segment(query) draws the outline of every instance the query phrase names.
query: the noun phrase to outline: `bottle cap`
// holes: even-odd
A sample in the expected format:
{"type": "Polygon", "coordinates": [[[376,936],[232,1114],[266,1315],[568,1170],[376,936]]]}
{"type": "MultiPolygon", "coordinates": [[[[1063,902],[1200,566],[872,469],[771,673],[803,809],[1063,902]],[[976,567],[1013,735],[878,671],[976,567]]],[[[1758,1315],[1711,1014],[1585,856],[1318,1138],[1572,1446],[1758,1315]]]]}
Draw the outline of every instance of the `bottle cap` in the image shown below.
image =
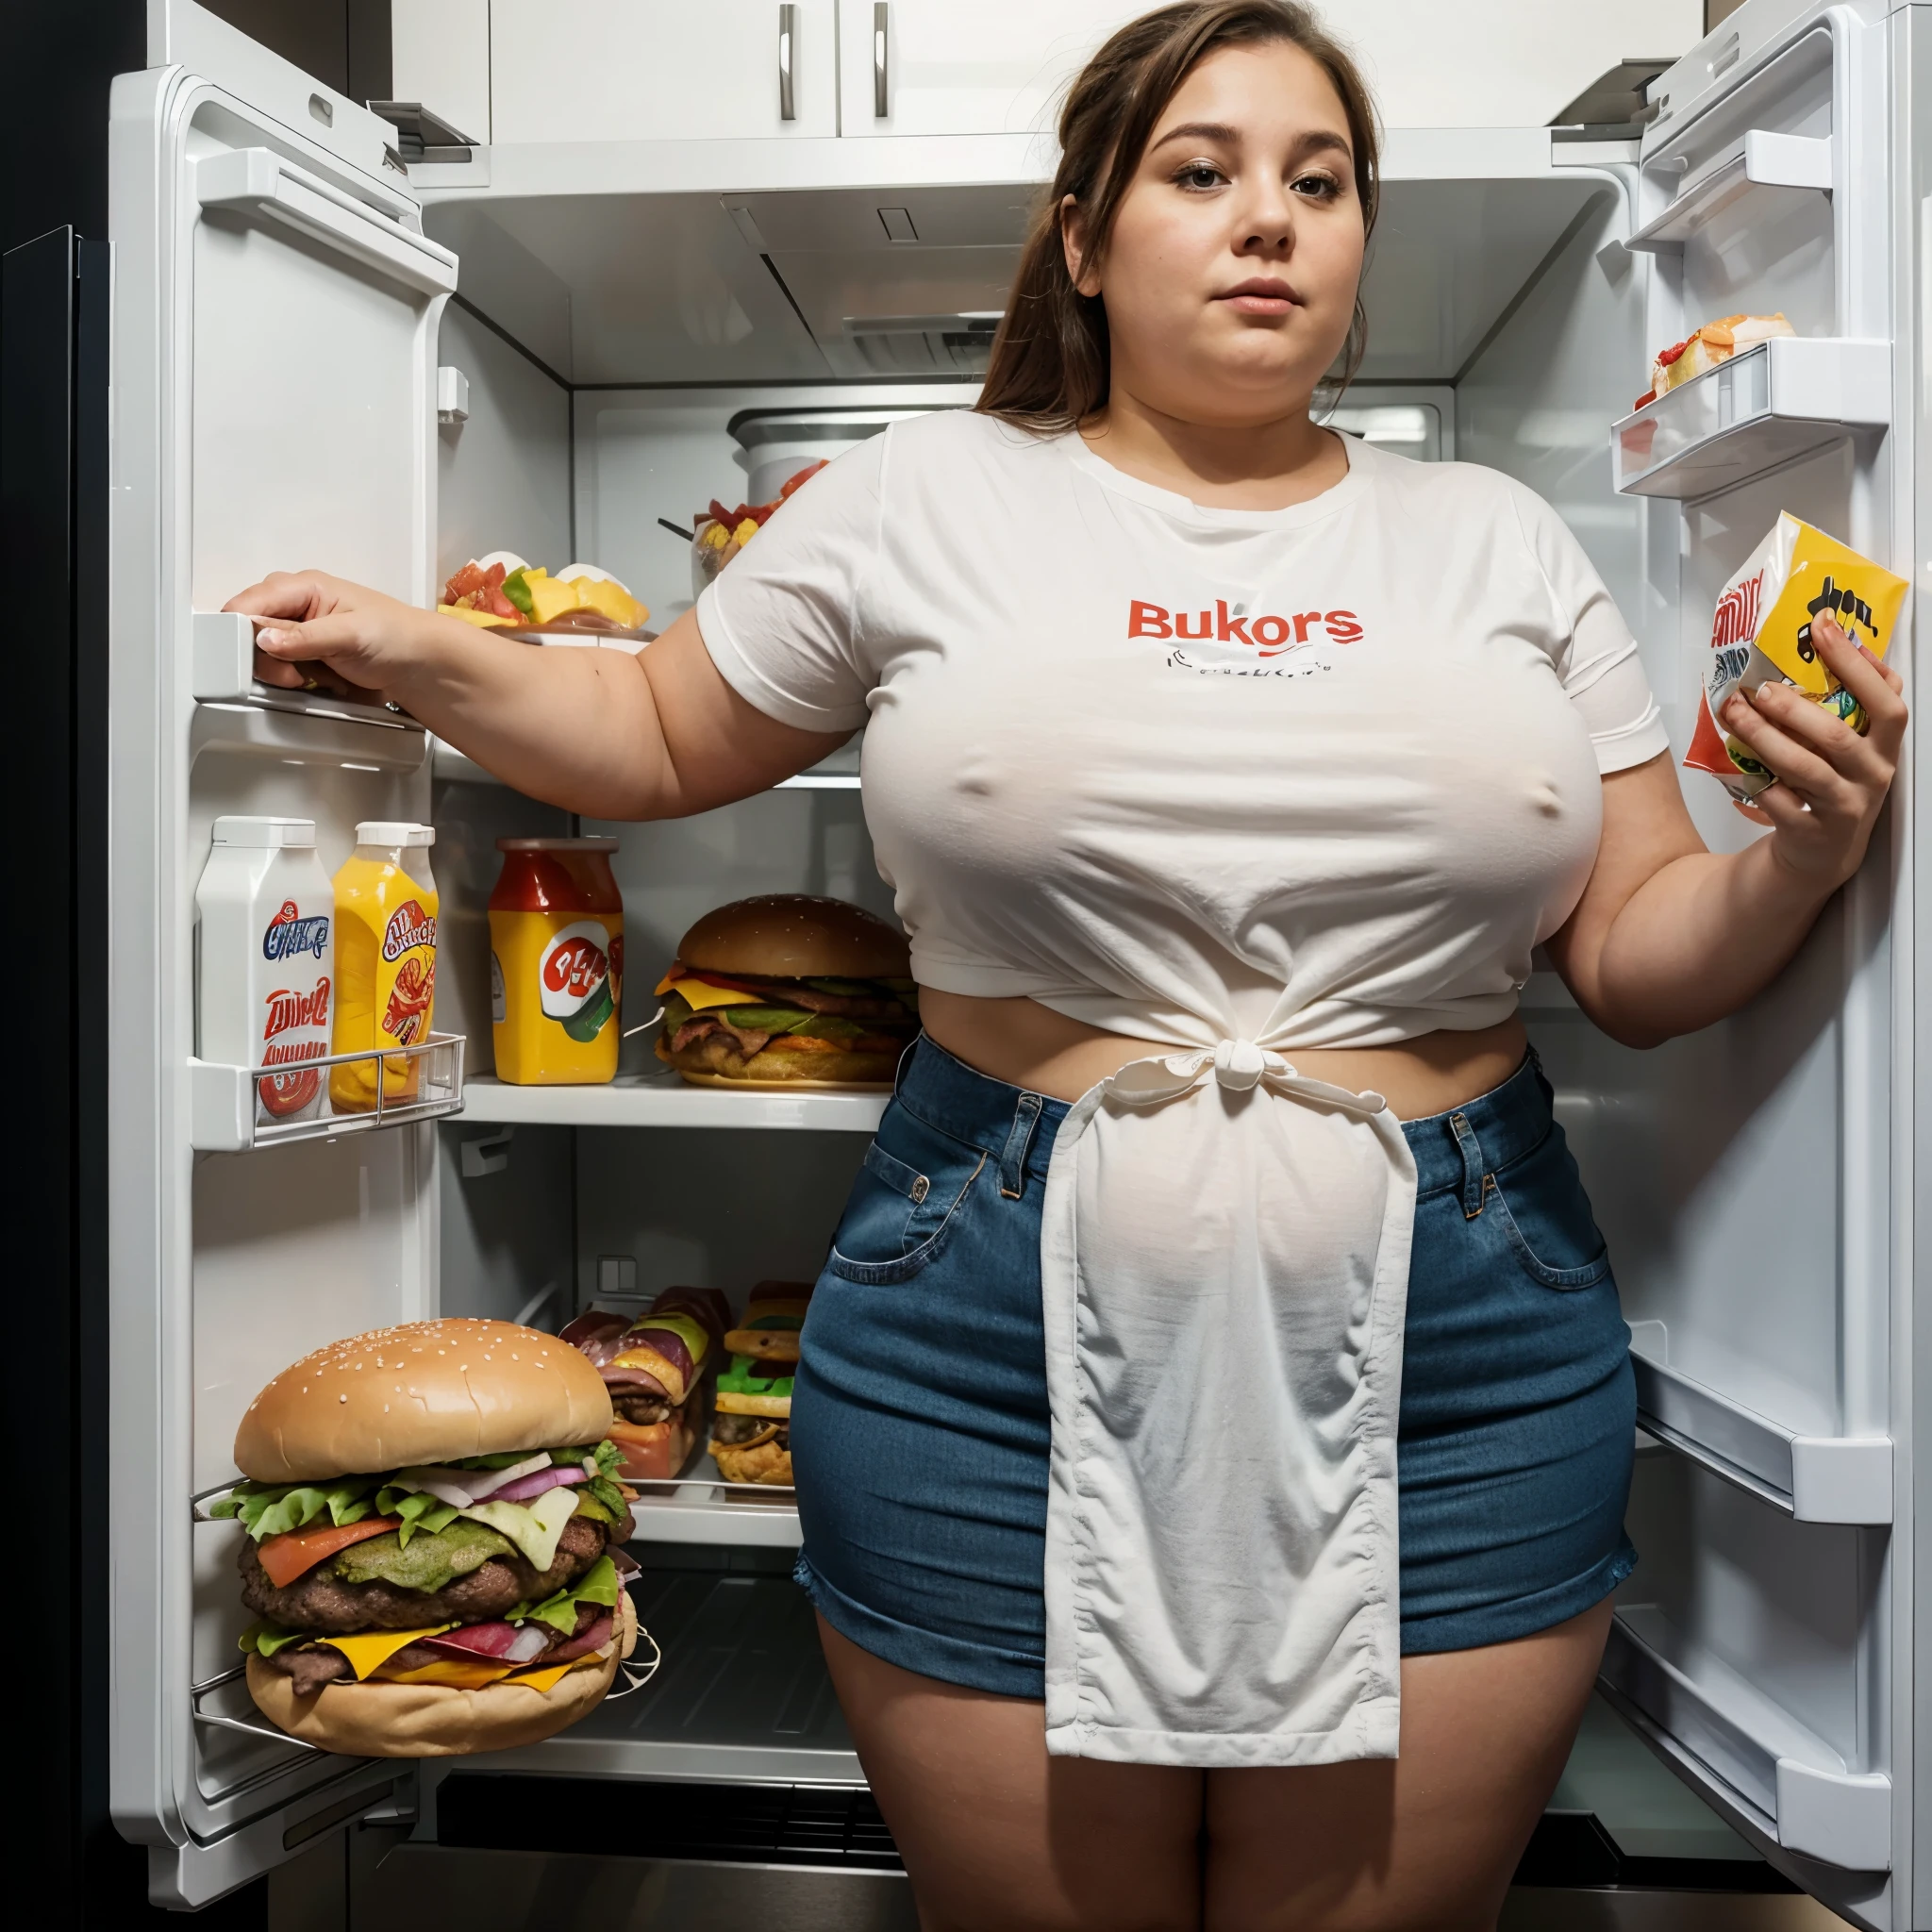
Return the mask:
{"type": "Polygon", "coordinates": [[[307,819],[228,815],[215,818],[211,827],[211,843],[216,846],[249,849],[312,848],[315,842],[315,822],[307,819]]]}
{"type": "Polygon", "coordinates": [[[433,826],[408,822],[359,822],[356,828],[358,844],[387,848],[425,848],[433,845],[436,837],[433,826]]]}

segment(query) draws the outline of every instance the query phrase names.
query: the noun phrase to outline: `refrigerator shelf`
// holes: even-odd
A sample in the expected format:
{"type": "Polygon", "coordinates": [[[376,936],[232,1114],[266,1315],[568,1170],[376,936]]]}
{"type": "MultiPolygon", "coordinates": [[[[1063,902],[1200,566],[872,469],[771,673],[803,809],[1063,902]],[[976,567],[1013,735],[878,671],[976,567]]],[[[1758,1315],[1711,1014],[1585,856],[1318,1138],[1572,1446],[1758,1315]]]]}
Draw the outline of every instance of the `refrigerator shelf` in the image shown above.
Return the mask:
{"type": "Polygon", "coordinates": [[[640,1497],[630,1507],[635,1526],[632,1541],[785,1549],[799,1547],[802,1541],[794,1491],[790,1488],[723,1481],[708,1454],[691,1474],[660,1483],[627,1479],[640,1497]]]}
{"type": "Polygon", "coordinates": [[[1887,1437],[1809,1437],[1786,1428],[1671,1366],[1658,1357],[1646,1331],[1657,1324],[1635,1323],[1631,1357],[1636,1377],[1639,1425],[1671,1449],[1799,1522],[1879,1525],[1892,1522],[1892,1443],[1887,1437]]]}
{"type": "Polygon", "coordinates": [[[1615,486],[1620,492],[1681,500],[1700,498],[1738,484],[1827,443],[1853,429],[1880,429],[1890,422],[1891,403],[1891,344],[1883,341],[1789,338],[1758,343],[1612,425],[1611,446],[1615,486]]]}
{"type": "Polygon", "coordinates": [[[1661,212],[1637,229],[1625,244],[1630,250],[1659,254],[1680,252],[1688,240],[1742,198],[1758,189],[1831,192],[1834,184],[1831,138],[1808,137],[1757,130],[1747,131],[1738,151],[1677,195],[1661,212]]]}
{"type": "Polygon", "coordinates": [[[1850,1871],[1884,1871],[1891,1867],[1891,1784],[1883,1774],[1851,1772],[1834,1747],[1765,1694],[1739,1671],[1689,1641],[1654,1605],[1622,1604],[1612,1622],[1598,1683],[1612,1704],[1662,1757],[1691,1775],[1695,1787],[1736,1822],[1784,1850],[1850,1871]]]}
{"type": "MultiPolygon", "coordinates": [[[[848,770],[844,765],[847,754],[842,748],[816,766],[779,782],[773,790],[830,791],[858,791],[860,787],[855,746],[848,770]]],[[[439,739],[433,741],[432,774],[438,780],[502,786],[504,782],[466,755],[439,739]]]]}
{"type": "Polygon", "coordinates": [[[238,1152],[300,1141],[327,1140],[458,1113],[464,1109],[463,1059],[467,1043],[465,1036],[432,1032],[425,1041],[402,1048],[335,1055],[290,1066],[250,1069],[190,1058],[188,1062],[192,1110],[191,1143],[196,1152],[238,1152]],[[311,1119],[262,1120],[255,1085],[265,1077],[364,1062],[394,1061],[403,1058],[418,1060],[419,1098],[405,1102],[385,1102],[381,1076],[373,1079],[376,1105],[367,1113],[323,1113],[311,1119]]]}
{"type": "Polygon", "coordinates": [[[577,1086],[516,1086],[489,1075],[476,1075],[463,1088],[463,1110],[467,1121],[524,1124],[559,1124],[584,1127],[777,1128],[873,1133],[891,1096],[885,1092],[812,1091],[795,1092],[692,1087],[670,1073],[622,1076],[607,1084],[577,1086]]]}

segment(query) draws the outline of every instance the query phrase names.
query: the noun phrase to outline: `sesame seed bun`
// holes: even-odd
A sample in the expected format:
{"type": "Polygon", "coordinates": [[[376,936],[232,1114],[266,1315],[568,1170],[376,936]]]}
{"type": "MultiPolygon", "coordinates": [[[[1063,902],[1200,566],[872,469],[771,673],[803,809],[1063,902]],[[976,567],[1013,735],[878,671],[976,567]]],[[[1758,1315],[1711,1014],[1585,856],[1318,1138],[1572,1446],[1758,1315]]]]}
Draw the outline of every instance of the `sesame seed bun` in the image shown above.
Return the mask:
{"type": "Polygon", "coordinates": [[[280,1373],[258,1393],[242,1417],[233,1448],[235,1463],[250,1479],[274,1483],[313,1481],[495,1453],[590,1443],[608,1434],[613,1419],[607,1385],[583,1353],[541,1331],[500,1321],[452,1319],[385,1327],[328,1344],[280,1373]]]}
{"type": "Polygon", "coordinates": [[[888,923],[858,907],[830,898],[798,894],[775,894],[749,898],[720,907],[700,919],[681,940],[676,957],[687,968],[758,977],[904,978],[910,973],[907,939],[888,923]]]}

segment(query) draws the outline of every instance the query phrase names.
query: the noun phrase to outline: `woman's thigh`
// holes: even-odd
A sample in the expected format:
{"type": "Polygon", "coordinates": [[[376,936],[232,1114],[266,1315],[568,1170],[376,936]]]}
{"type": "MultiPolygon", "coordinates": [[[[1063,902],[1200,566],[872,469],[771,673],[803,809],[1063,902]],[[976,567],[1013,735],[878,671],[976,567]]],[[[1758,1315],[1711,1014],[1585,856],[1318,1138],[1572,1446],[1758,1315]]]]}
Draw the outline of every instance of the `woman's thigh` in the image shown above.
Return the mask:
{"type": "Polygon", "coordinates": [[[963,1689],[900,1669],[858,1648],[820,1619],[820,1631],[840,1701],[874,1795],[908,1868],[924,1932],[1197,1932],[1200,1921],[1203,1775],[1200,1772],[1048,1757],[1041,1704],[963,1689]]]}
{"type": "Polygon", "coordinates": [[[1513,1641],[1478,1649],[1409,1657],[1403,1662],[1400,1757],[1307,1769],[1213,1772],[1206,1775],[1205,1932],[1491,1932],[1519,1856],[1563,1769],[1597,1671],[1612,1609],[1607,1601],[1552,1628],[1513,1641]]]}

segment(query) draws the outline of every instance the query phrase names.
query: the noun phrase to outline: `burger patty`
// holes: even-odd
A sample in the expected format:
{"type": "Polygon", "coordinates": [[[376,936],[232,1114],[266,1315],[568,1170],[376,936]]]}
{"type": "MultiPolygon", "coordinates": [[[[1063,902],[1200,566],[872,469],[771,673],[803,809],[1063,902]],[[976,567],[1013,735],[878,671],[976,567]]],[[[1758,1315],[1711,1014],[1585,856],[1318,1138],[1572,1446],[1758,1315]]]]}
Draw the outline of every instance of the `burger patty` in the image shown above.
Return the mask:
{"type": "MultiPolygon", "coordinates": [[[[551,1567],[540,1573],[520,1554],[493,1557],[433,1593],[403,1588],[380,1579],[359,1584],[346,1583],[337,1574],[333,1559],[324,1561],[284,1589],[275,1588],[262,1569],[253,1538],[244,1538],[238,1558],[244,1606],[257,1615],[287,1628],[342,1635],[368,1629],[408,1629],[427,1624],[485,1622],[499,1618],[519,1603],[541,1601],[575,1581],[597,1561],[613,1537],[608,1526],[581,1514],[565,1524],[551,1567]]],[[[616,1540],[629,1534],[627,1514],[616,1540]]]]}
{"type": "Polygon", "coordinates": [[[646,1425],[666,1422],[676,1411],[665,1395],[651,1393],[636,1388],[612,1387],[610,1391],[613,1409],[619,1418],[634,1424],[646,1425]]]}
{"type": "Polygon", "coordinates": [[[901,1050],[896,1043],[891,1052],[789,1052],[780,1047],[765,1053],[743,1053],[731,1033],[720,1028],[675,1050],[660,1032],[654,1050],[661,1061],[681,1071],[716,1074],[729,1078],[783,1079],[787,1077],[829,1082],[890,1082],[895,1072],[901,1050]]]}
{"type": "MultiPolygon", "coordinates": [[[[328,1684],[354,1678],[354,1669],[341,1652],[317,1642],[283,1646],[265,1661],[293,1678],[297,1695],[308,1695],[328,1684]]],[[[435,1662],[451,1660],[450,1654],[420,1641],[404,1646],[386,1661],[391,1668],[398,1670],[419,1669],[435,1662]]],[[[518,1667],[526,1669],[541,1662],[542,1656],[585,1634],[606,1612],[603,1607],[579,1603],[576,1626],[571,1640],[544,1625],[549,1638],[546,1652],[518,1667]]]]}
{"type": "Polygon", "coordinates": [[[756,1441],[775,1428],[775,1441],[782,1447],[789,1447],[789,1421],[769,1417],[736,1414],[721,1411],[714,1417],[711,1432],[713,1441],[731,1446],[756,1441]]]}

